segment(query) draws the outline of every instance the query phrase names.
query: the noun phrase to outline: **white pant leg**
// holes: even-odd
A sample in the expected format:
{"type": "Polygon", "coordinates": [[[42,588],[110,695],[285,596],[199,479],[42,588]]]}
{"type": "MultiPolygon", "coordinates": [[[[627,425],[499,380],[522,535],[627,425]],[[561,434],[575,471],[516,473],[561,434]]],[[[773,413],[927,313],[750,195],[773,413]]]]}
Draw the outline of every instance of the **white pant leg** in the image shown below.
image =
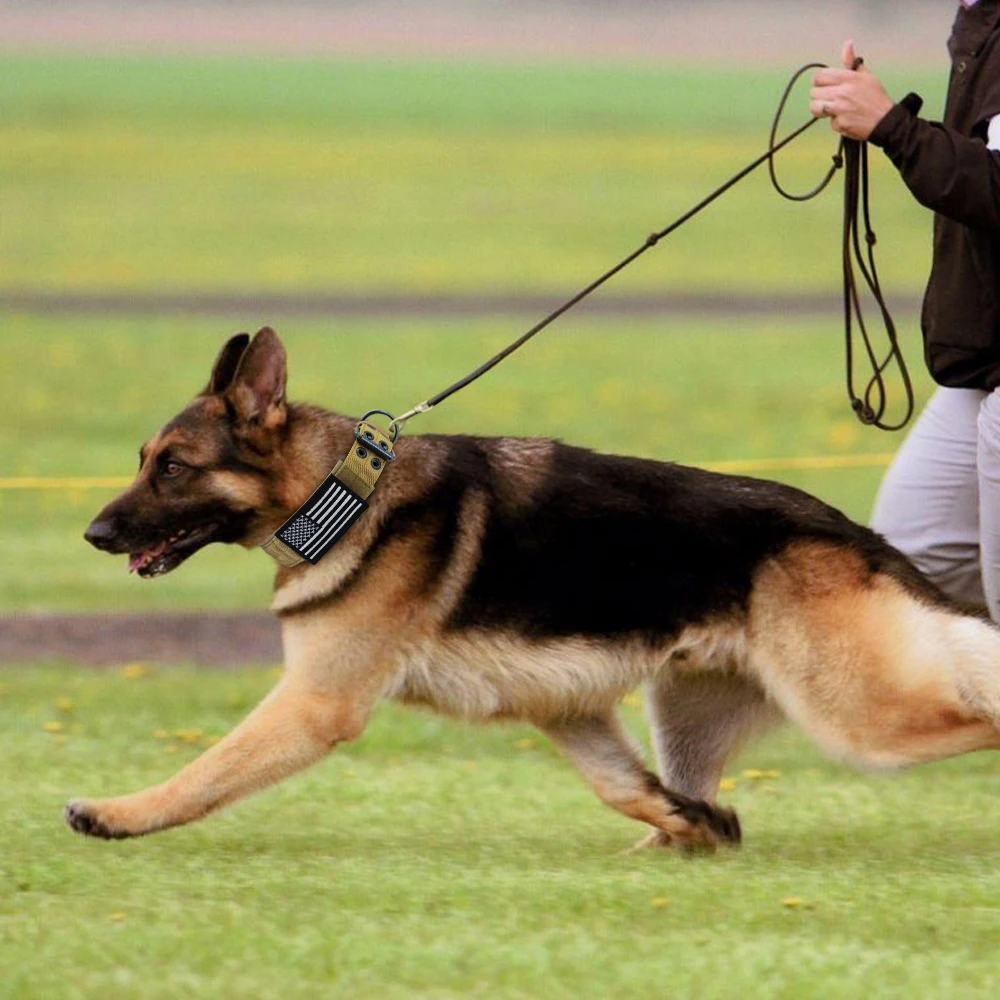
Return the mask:
{"type": "Polygon", "coordinates": [[[990,614],[994,621],[1000,622],[1000,391],[996,390],[988,394],[981,404],[978,422],[978,450],[980,543],[983,585],[990,614]]]}
{"type": "MultiPolygon", "coordinates": [[[[953,598],[980,605],[985,603],[980,557],[979,479],[977,475],[980,407],[988,393],[977,390],[939,388],[930,400],[898,452],[881,485],[873,511],[871,525],[953,598]]],[[[991,467],[997,476],[996,495],[995,543],[997,592],[1000,597],[1000,399],[994,405],[998,418],[990,423],[989,434],[997,446],[991,467]]]]}

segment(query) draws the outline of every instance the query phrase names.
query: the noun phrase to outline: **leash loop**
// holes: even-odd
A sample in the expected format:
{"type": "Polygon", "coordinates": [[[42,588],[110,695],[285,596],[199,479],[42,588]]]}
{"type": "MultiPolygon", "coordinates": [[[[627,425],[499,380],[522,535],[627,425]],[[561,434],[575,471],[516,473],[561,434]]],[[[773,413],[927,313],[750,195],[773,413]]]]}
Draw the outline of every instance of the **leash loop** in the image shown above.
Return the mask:
{"type": "Polygon", "coordinates": [[[843,299],[845,347],[845,383],[852,408],[861,422],[885,431],[899,430],[907,424],[913,413],[915,404],[911,378],[899,344],[896,327],[881,289],[874,254],[877,238],[871,222],[867,143],[845,138],[840,141],[845,163],[844,204],[842,246],[843,299]],[[879,361],[867,328],[855,268],[877,307],[888,343],[887,354],[879,361]],[[888,419],[889,395],[886,373],[894,365],[904,393],[903,413],[894,421],[888,419]],[[871,373],[859,398],[855,387],[854,344],[855,328],[863,346],[866,365],[871,373]]]}
{"type": "MultiPolygon", "coordinates": [[[[799,193],[789,191],[779,181],[773,155],[768,158],[768,172],[771,183],[776,192],[787,200],[795,202],[804,202],[815,198],[827,187],[843,164],[842,150],[839,146],[837,150],[832,156],[832,164],[819,182],[812,188],[805,192],[799,193]]],[[[797,83],[804,74],[812,70],[826,68],[826,64],[816,62],[803,65],[789,79],[782,94],[770,127],[768,145],[769,150],[775,149],[778,132],[788,100],[797,83]]]]}

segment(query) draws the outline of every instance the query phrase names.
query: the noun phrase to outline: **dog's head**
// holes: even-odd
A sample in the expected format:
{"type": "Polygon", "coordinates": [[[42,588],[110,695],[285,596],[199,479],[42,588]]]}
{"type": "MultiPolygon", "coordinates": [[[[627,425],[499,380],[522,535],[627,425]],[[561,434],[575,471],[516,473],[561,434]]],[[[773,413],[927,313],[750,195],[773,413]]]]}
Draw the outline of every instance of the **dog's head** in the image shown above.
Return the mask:
{"type": "Polygon", "coordinates": [[[85,540],[108,553],[129,553],[129,570],[147,578],[166,574],[209,542],[232,542],[250,544],[260,540],[266,524],[284,519],[278,494],[282,446],[287,430],[288,411],[285,403],[286,359],[284,348],[274,331],[264,327],[251,339],[245,332],[232,337],[221,350],[204,391],[140,448],[140,469],[133,483],[97,515],[84,534],[85,540]]]}

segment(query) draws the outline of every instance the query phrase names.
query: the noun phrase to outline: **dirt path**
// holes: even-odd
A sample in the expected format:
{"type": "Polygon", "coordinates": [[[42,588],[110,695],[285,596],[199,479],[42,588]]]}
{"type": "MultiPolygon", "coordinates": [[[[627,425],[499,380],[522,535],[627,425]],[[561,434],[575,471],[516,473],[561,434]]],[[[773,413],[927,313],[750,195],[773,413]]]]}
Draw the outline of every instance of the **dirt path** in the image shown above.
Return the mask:
{"type": "Polygon", "coordinates": [[[39,2],[0,0],[0,48],[18,50],[66,50],[100,52],[186,52],[526,60],[624,60],[649,62],[786,64],[811,58],[835,58],[842,38],[853,37],[877,66],[944,60],[943,44],[956,3],[945,0],[907,0],[906,4],[875,0],[755,0],[616,0],[612,3],[564,2],[529,3],[524,0],[478,0],[474,3],[389,0],[368,0],[364,3],[244,2],[146,0],[127,4],[84,0],[39,2]]]}
{"type": "MultiPolygon", "coordinates": [[[[236,294],[224,293],[151,293],[0,292],[0,311],[25,311],[62,315],[203,314],[214,315],[376,316],[381,317],[506,315],[522,314],[541,318],[565,298],[563,294],[442,295],[392,294],[353,295],[293,293],[236,294]]],[[[740,294],[679,294],[597,295],[579,307],[579,314],[610,316],[668,315],[807,315],[837,313],[843,309],[839,293],[768,295],[740,294]]],[[[902,297],[889,304],[896,311],[912,311],[919,308],[919,299],[902,297]]]]}
{"type": "Polygon", "coordinates": [[[188,662],[206,666],[238,666],[250,664],[279,664],[282,657],[277,619],[267,612],[225,613],[180,612],[151,614],[46,614],[0,616],[0,666],[49,661],[65,661],[88,666],[119,666],[133,662],[156,663],[188,662]]]}

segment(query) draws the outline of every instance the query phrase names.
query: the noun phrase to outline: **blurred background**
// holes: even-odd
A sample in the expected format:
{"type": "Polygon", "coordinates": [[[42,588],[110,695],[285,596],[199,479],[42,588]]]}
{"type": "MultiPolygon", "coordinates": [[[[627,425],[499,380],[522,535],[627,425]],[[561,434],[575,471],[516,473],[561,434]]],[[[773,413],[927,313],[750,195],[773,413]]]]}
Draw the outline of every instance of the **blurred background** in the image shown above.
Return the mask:
{"type": "MultiPolygon", "coordinates": [[[[848,36],[896,94],[920,90],[931,118],[939,115],[946,74],[945,40],[955,5],[939,0],[924,2],[534,2],[92,3],[0,3],[0,392],[0,513],[3,525],[0,606],[7,615],[52,611],[261,608],[268,598],[272,565],[262,554],[210,549],[164,580],[141,582],[81,540],[87,522],[133,472],[137,447],[203,385],[216,350],[231,332],[273,325],[290,355],[290,394],[354,415],[373,406],[399,412],[463,374],[763,150],[783,81],[801,62],[834,61],[848,36]]],[[[586,446],[751,472],[796,483],[864,520],[882,471],[899,439],[857,425],[844,398],[839,285],[840,186],[806,206],[779,201],[760,172],[487,378],[411,426],[413,431],[551,435],[586,446]]],[[[883,273],[922,400],[930,388],[921,360],[915,312],[926,273],[930,223],[878,153],[874,156],[874,204],[883,273]]],[[[828,165],[834,138],[822,124],[780,156],[781,172],[791,186],[810,186],[828,165]]],[[[789,128],[806,117],[804,85],[786,116],[789,128]]]]}

